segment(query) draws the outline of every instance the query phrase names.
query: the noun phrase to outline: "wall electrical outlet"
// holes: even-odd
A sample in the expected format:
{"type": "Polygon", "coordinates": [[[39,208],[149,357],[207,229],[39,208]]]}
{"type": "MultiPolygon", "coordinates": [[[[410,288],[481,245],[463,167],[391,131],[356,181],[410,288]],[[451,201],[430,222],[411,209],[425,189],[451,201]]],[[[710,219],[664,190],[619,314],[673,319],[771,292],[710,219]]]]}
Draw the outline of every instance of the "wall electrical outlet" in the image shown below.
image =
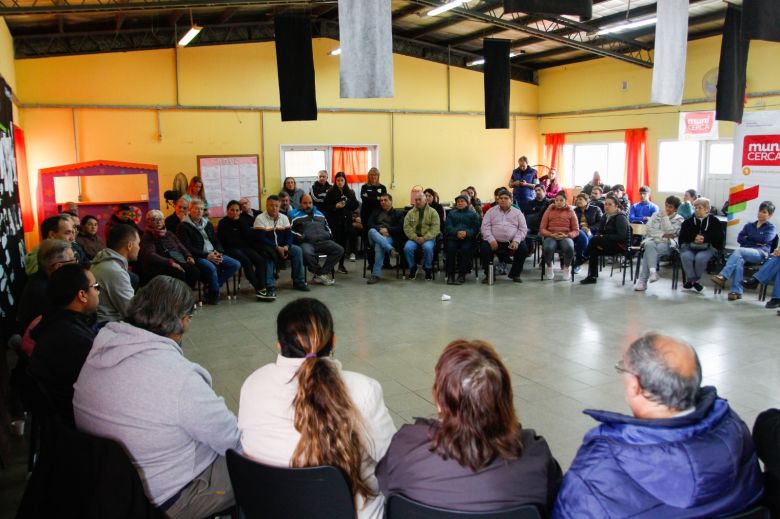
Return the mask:
{"type": "Polygon", "coordinates": [[[629,90],[629,81],[627,80],[622,80],[620,83],[620,90],[624,92],[629,90]]]}

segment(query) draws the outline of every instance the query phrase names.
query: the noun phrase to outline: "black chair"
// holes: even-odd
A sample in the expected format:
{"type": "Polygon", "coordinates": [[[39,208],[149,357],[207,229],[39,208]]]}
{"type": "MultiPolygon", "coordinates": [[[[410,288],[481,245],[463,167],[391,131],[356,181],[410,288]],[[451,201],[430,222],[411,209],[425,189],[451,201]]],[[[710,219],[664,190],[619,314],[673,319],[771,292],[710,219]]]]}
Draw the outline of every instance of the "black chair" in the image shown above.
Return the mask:
{"type": "MultiPolygon", "coordinates": [[[[748,279],[754,275],[768,259],[774,250],[777,248],[780,235],[776,235],[770,244],[770,250],[769,255],[765,259],[758,263],[745,264],[743,267],[743,278],[748,279]]],[[[766,287],[762,287],[759,291],[759,300],[763,301],[766,295],[766,287]]],[[[713,293],[718,294],[722,292],[721,286],[715,285],[713,293]]],[[[725,254],[723,257],[724,263],[729,258],[725,254]]]]}
{"type": "Polygon", "coordinates": [[[768,508],[762,506],[758,506],[738,514],[725,517],[722,519],[771,519],[771,515],[768,508]]]}
{"type": "Polygon", "coordinates": [[[305,468],[282,468],[268,466],[251,460],[231,449],[227,453],[227,465],[238,508],[245,519],[355,519],[354,501],[347,481],[340,469],[332,466],[324,466],[305,468]]]}
{"type": "Polygon", "coordinates": [[[541,519],[541,514],[535,505],[524,505],[503,511],[483,512],[473,512],[449,510],[422,504],[399,494],[392,494],[387,499],[385,509],[385,519],[459,519],[463,518],[474,519],[541,519]]]}

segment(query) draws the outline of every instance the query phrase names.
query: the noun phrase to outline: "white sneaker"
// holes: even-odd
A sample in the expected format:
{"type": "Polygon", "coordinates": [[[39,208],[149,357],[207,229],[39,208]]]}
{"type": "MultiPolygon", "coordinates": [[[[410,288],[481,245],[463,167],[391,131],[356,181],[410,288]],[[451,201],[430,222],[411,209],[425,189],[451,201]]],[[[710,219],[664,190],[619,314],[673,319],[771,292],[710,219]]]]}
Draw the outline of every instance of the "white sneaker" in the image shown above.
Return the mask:
{"type": "Polygon", "coordinates": [[[657,271],[652,271],[650,273],[648,281],[651,283],[657,282],[660,278],[660,277],[657,271]]]}
{"type": "Polygon", "coordinates": [[[545,278],[548,280],[553,280],[554,278],[554,270],[552,266],[549,266],[545,268],[545,278]]]}
{"type": "Polygon", "coordinates": [[[353,253],[351,253],[349,257],[349,261],[351,262],[355,262],[356,260],[356,255],[353,253]]]}
{"type": "Polygon", "coordinates": [[[563,280],[567,280],[570,279],[571,275],[570,267],[564,267],[562,271],[562,276],[561,276],[563,280]]]}
{"type": "Polygon", "coordinates": [[[636,282],[634,289],[636,291],[646,291],[647,289],[647,282],[641,279],[636,282]]]}
{"type": "Polygon", "coordinates": [[[322,275],[314,276],[313,280],[323,285],[328,286],[332,285],[336,282],[334,280],[323,274],[322,275]]]}

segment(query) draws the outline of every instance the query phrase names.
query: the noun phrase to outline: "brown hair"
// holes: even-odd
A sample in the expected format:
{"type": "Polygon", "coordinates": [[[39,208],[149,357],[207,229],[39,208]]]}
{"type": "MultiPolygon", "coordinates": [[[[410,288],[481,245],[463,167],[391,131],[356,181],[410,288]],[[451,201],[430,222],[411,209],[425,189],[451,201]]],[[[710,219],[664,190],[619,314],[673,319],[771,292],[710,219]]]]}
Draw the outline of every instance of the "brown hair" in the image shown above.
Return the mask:
{"type": "Polygon", "coordinates": [[[446,459],[452,458],[474,471],[486,466],[497,458],[510,459],[521,457],[523,447],[520,436],[522,430],[514,412],[510,375],[491,345],[483,341],[455,340],[445,348],[435,367],[434,398],[439,408],[439,422],[433,429],[431,449],[446,459]]]}
{"type": "Polygon", "coordinates": [[[305,467],[323,465],[332,465],[344,470],[354,496],[373,497],[375,493],[361,475],[361,469],[364,453],[364,427],[362,418],[351,399],[336,367],[326,357],[331,353],[334,343],[333,318],[327,307],[321,302],[312,298],[301,298],[288,303],[280,312],[277,319],[277,335],[283,357],[305,358],[297,373],[298,387],[293,403],[295,428],[301,435],[291,459],[291,467],[305,467]]]}

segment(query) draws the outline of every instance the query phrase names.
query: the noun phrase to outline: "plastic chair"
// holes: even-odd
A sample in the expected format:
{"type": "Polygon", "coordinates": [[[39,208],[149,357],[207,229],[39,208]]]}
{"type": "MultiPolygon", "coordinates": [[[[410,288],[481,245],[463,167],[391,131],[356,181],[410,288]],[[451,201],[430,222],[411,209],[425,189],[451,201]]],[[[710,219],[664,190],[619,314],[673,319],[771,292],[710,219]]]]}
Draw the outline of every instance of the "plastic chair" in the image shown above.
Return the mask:
{"type": "Polygon", "coordinates": [[[725,517],[722,519],[771,519],[771,515],[768,508],[762,506],[758,506],[738,514],[725,517]]]}
{"type": "Polygon", "coordinates": [[[245,519],[355,519],[354,501],[347,481],[340,469],[332,466],[324,466],[304,468],[283,468],[267,466],[249,459],[231,449],[226,454],[228,469],[238,508],[245,519]]]}
{"type": "Polygon", "coordinates": [[[462,518],[475,519],[541,519],[541,514],[535,505],[524,505],[507,510],[490,512],[473,512],[449,510],[422,504],[399,494],[393,494],[386,500],[385,513],[385,519],[458,519],[462,518]]]}

